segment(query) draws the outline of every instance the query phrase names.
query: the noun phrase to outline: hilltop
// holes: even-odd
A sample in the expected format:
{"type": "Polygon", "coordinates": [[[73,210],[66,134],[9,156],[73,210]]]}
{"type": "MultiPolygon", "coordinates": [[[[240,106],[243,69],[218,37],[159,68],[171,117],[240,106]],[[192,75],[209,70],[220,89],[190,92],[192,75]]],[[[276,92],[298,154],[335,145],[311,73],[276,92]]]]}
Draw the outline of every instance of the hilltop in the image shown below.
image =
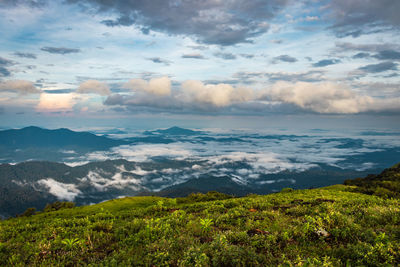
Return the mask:
{"type": "MultiPolygon", "coordinates": [[[[323,188],[299,190],[285,189],[278,193],[263,196],[254,195],[238,198],[219,193],[193,194],[185,198],[131,197],[107,201],[99,204],[72,208],[70,204],[47,206],[47,211],[32,215],[33,211],[27,211],[23,217],[14,218],[0,222],[0,265],[65,265],[100,264],[118,266],[134,265],[159,266],[257,266],[297,265],[326,266],[351,265],[384,266],[400,264],[400,199],[365,194],[356,186],[336,185],[323,188]]],[[[377,176],[399,178],[397,165],[377,176]]],[[[361,186],[363,180],[358,179],[361,186]]]]}

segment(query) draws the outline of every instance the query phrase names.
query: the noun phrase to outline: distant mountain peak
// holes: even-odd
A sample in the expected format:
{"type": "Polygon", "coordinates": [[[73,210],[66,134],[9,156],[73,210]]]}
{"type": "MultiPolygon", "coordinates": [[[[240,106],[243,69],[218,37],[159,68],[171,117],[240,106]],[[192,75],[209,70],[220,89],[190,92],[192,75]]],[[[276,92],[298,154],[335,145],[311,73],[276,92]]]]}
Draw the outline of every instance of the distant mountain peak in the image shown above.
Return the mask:
{"type": "Polygon", "coordinates": [[[125,141],[108,138],[103,136],[99,136],[89,132],[76,132],[66,128],[61,128],[53,130],[41,128],[36,126],[30,126],[20,129],[13,129],[0,131],[0,142],[3,147],[21,148],[34,147],[40,148],[47,147],[61,148],[70,147],[84,147],[98,150],[120,145],[125,144],[125,141]]]}

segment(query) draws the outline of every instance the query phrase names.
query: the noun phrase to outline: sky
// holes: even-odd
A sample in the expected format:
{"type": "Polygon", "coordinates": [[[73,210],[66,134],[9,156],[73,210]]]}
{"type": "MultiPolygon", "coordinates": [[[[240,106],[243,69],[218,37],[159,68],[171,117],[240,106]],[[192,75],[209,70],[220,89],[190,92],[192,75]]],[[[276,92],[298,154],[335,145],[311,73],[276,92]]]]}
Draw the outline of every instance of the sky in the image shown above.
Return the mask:
{"type": "Polygon", "coordinates": [[[224,0],[111,0],[0,0],[0,126],[47,125],[60,127],[81,124],[101,125],[136,124],[145,128],[175,124],[204,127],[214,127],[225,124],[229,127],[260,126],[260,122],[280,121],[284,124],[320,123],[346,125],[363,122],[370,127],[400,127],[400,98],[399,68],[400,56],[400,0],[327,0],[323,1],[311,0],[224,0]]]}

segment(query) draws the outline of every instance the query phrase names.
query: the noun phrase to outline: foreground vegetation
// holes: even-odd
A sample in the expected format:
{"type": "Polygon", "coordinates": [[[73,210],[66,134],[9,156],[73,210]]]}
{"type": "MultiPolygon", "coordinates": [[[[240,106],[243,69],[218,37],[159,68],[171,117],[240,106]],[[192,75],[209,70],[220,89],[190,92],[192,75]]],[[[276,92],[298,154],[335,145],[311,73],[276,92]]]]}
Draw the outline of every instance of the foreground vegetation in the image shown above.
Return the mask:
{"type": "Polygon", "coordinates": [[[46,210],[35,215],[30,212],[21,217],[0,221],[0,265],[20,266],[31,265],[90,265],[119,266],[134,265],[157,266],[254,266],[262,265],[281,266],[391,266],[400,265],[400,200],[361,193],[354,186],[336,185],[324,188],[307,190],[296,190],[286,189],[279,193],[264,196],[252,195],[237,199],[220,193],[195,194],[185,198],[133,197],[113,200],[90,206],[78,207],[68,204],[49,205],[46,210]]]}
{"type": "Polygon", "coordinates": [[[346,185],[354,185],[353,190],[355,192],[359,192],[372,195],[376,195],[385,198],[396,198],[400,199],[400,163],[392,167],[384,170],[383,172],[377,175],[371,174],[364,178],[360,178],[349,180],[347,180],[343,183],[346,185]]]}

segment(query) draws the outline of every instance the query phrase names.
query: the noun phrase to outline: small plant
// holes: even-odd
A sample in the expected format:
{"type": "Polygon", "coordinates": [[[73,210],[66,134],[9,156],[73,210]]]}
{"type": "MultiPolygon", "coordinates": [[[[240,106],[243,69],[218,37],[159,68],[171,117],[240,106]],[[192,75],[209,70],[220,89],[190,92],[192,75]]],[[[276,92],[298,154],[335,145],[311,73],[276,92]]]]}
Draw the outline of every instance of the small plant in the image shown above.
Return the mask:
{"type": "Polygon", "coordinates": [[[204,218],[206,219],[200,219],[200,223],[202,228],[202,231],[205,233],[210,231],[211,227],[212,224],[213,226],[213,220],[208,218],[204,218]]]}
{"type": "Polygon", "coordinates": [[[77,247],[81,245],[82,243],[83,242],[79,239],[77,238],[73,238],[71,239],[65,239],[60,242],[63,244],[64,244],[67,250],[72,250],[77,247]]]}

